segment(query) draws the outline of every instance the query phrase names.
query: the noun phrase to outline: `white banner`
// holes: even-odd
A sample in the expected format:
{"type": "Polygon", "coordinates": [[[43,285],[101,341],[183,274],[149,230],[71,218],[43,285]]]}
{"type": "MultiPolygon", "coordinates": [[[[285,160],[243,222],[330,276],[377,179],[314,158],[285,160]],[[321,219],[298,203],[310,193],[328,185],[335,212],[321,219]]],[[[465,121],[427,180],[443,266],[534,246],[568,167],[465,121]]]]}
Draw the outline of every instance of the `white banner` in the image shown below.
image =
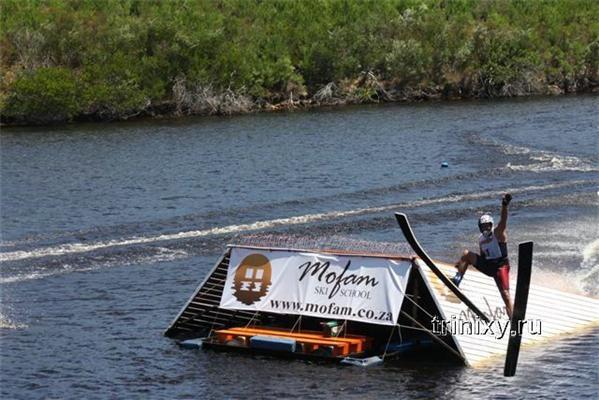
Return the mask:
{"type": "Polygon", "coordinates": [[[306,315],[329,319],[352,320],[384,325],[395,325],[400,311],[411,267],[411,261],[361,256],[344,256],[275,250],[270,251],[233,247],[231,253],[228,272],[220,304],[221,309],[253,310],[284,314],[306,315]]]}

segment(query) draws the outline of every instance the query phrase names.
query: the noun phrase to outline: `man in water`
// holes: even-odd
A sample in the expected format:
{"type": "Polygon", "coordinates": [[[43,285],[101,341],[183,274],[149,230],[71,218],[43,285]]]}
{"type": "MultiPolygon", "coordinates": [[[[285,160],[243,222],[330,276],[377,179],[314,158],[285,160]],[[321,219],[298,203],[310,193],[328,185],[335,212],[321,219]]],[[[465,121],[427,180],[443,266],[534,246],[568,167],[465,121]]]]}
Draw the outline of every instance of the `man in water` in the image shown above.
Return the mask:
{"type": "Polygon", "coordinates": [[[512,198],[510,193],[504,195],[501,208],[501,216],[498,225],[494,228],[493,223],[493,219],[490,214],[485,214],[480,217],[478,224],[481,233],[479,240],[480,255],[469,251],[465,249],[461,258],[456,265],[457,271],[456,275],[452,278],[453,284],[459,285],[469,265],[472,265],[483,273],[494,278],[503,300],[505,304],[508,316],[511,318],[512,314],[512,304],[509,293],[509,274],[510,268],[507,249],[507,234],[506,234],[508,214],[508,206],[512,198]]]}

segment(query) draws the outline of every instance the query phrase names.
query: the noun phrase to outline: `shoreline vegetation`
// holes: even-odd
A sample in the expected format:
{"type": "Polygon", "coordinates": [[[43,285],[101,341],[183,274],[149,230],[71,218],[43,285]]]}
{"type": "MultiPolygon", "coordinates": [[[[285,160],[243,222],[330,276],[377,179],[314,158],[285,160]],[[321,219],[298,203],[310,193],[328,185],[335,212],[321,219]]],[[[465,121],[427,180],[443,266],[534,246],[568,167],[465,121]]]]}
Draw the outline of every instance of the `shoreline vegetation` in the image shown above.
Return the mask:
{"type": "Polygon", "coordinates": [[[0,4],[0,112],[2,125],[33,125],[82,121],[109,121],[151,116],[224,115],[332,105],[446,99],[490,98],[588,92],[599,92],[599,2],[595,0],[268,0],[193,0],[181,1],[119,0],[3,0],[0,4]]]}

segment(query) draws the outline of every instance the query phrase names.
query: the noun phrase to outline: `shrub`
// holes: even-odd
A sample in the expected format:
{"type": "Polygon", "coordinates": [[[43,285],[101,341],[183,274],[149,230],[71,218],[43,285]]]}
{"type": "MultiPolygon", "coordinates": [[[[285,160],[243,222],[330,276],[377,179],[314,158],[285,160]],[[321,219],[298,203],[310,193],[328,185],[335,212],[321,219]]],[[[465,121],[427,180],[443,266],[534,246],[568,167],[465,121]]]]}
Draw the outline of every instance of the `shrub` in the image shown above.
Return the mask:
{"type": "Polygon", "coordinates": [[[24,71],[16,79],[12,85],[10,93],[6,99],[2,115],[18,122],[50,123],[59,121],[70,120],[81,111],[80,104],[80,92],[78,82],[72,71],[65,68],[55,67],[41,68],[34,71],[24,71]]]}

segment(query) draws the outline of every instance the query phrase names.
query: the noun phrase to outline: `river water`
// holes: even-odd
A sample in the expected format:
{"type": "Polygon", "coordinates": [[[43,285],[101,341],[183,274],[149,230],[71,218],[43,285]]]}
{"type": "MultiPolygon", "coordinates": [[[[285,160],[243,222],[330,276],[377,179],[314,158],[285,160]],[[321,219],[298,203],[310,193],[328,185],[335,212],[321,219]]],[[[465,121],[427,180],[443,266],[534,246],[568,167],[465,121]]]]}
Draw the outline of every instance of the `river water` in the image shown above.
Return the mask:
{"type": "Polygon", "coordinates": [[[514,193],[509,224],[511,258],[515,260],[518,241],[535,241],[534,282],[573,292],[597,295],[599,254],[599,124],[597,95],[516,100],[354,107],[232,117],[80,125],[46,128],[3,128],[1,135],[1,308],[0,319],[2,399],[69,398],[349,398],[596,398],[599,390],[597,374],[599,330],[591,330],[522,351],[517,377],[503,378],[501,360],[479,370],[427,362],[395,363],[364,369],[182,349],[162,334],[230,240],[255,232],[257,221],[261,232],[377,242],[402,241],[392,213],[399,210],[408,213],[418,238],[435,258],[453,261],[465,247],[475,248],[478,215],[488,210],[497,216],[502,193],[514,193]]]}

